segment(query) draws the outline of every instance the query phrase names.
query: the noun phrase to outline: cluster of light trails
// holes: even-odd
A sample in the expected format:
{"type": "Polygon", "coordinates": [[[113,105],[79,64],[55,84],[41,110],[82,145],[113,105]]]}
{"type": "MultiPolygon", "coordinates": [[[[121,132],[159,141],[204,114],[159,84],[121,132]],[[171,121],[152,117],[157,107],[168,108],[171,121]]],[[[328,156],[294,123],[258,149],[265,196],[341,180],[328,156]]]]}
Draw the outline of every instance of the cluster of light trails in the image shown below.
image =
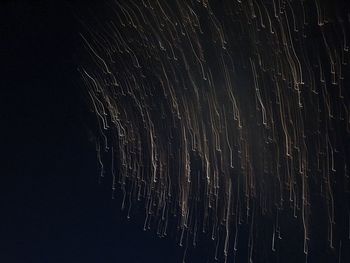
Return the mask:
{"type": "Polygon", "coordinates": [[[226,0],[222,1],[200,0],[127,0],[110,2],[106,12],[91,23],[86,23],[81,38],[90,59],[88,63],[83,63],[79,69],[87,87],[87,94],[98,120],[99,130],[97,151],[103,177],[106,172],[106,155],[111,161],[112,191],[123,195],[123,206],[130,214],[134,204],[142,202],[145,214],[144,229],[154,228],[159,236],[166,236],[171,226],[176,226],[179,244],[185,248],[195,247],[203,236],[212,240],[214,251],[213,257],[223,261],[233,260],[242,247],[247,254],[248,262],[261,262],[265,249],[277,254],[281,242],[296,234],[306,261],[312,253],[312,224],[318,220],[326,222],[324,239],[337,262],[344,258],[349,245],[350,231],[349,194],[350,136],[349,35],[350,14],[331,1],[310,0],[226,0]],[[301,232],[288,229],[288,221],[298,222],[301,232]]]}

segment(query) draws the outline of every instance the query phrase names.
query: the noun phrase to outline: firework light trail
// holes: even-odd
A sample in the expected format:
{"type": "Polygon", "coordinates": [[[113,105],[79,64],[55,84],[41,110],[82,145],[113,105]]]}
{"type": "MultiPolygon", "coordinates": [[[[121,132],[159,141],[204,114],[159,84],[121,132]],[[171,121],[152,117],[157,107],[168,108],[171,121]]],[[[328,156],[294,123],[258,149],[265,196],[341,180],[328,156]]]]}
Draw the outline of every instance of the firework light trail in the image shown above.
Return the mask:
{"type": "MultiPolygon", "coordinates": [[[[305,261],[318,253],[313,242],[325,242],[332,261],[345,262],[349,249],[349,142],[350,136],[349,75],[349,15],[331,1],[281,0],[230,0],[224,1],[192,0],[129,0],[109,2],[103,15],[95,17],[94,23],[85,23],[85,31],[80,34],[90,59],[80,67],[90,102],[98,120],[99,130],[97,153],[102,176],[111,168],[112,192],[123,196],[122,208],[132,213],[134,207],[144,207],[144,229],[155,229],[159,236],[164,237],[174,228],[179,245],[184,247],[184,261],[188,249],[198,246],[202,239],[211,240],[213,254],[209,258],[232,262],[242,252],[249,262],[268,262],[269,255],[277,254],[283,243],[293,238],[292,250],[302,254],[305,261]],[[312,228],[317,221],[325,223],[319,236],[323,241],[313,239],[312,228]]],[[[280,262],[288,262],[281,254],[280,262]]]]}

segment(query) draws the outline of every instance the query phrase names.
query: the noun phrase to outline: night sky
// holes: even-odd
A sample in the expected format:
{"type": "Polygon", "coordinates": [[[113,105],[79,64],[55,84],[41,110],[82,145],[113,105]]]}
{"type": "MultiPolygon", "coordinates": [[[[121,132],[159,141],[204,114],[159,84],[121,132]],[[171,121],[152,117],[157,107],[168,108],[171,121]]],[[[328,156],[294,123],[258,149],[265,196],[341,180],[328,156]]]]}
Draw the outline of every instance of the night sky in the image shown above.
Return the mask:
{"type": "Polygon", "coordinates": [[[2,141],[1,159],[2,167],[0,189],[1,214],[0,225],[0,262],[168,262],[175,258],[177,249],[173,241],[156,239],[150,232],[144,232],[140,224],[126,220],[126,215],[120,212],[120,199],[112,200],[109,185],[100,183],[94,144],[90,142],[86,126],[89,122],[88,111],[80,95],[80,78],[76,70],[75,50],[77,38],[77,22],[69,5],[56,1],[21,1],[6,1],[0,4],[1,20],[1,50],[1,127],[2,141]]]}
{"type": "MultiPolygon", "coordinates": [[[[86,98],[85,87],[78,69],[82,60],[82,40],[78,33],[84,30],[81,23],[82,14],[92,14],[95,7],[101,16],[99,5],[77,1],[38,1],[13,0],[1,2],[0,7],[0,95],[1,145],[0,198],[0,262],[166,262],[182,262],[183,248],[178,246],[178,237],[158,238],[153,230],[143,232],[144,213],[136,214],[128,221],[126,211],[121,211],[122,195],[117,187],[115,199],[112,199],[111,176],[101,178],[94,141],[97,121],[86,98]]],[[[313,245],[318,249],[323,248],[313,262],[333,262],[333,255],[323,243],[317,241],[318,233],[324,231],[323,222],[313,225],[313,231],[316,241],[313,245]]],[[[295,244],[299,240],[291,238],[288,242],[281,246],[285,260],[273,259],[282,262],[304,262],[304,257],[294,253],[293,246],[300,248],[303,244],[295,244]]],[[[189,252],[193,259],[186,262],[211,262],[212,247],[208,252],[205,239],[197,249],[189,252]]],[[[238,257],[238,261],[247,262],[246,255],[238,257]]],[[[349,258],[349,251],[343,251],[343,258],[349,258]]],[[[322,211],[322,205],[316,206],[315,211],[322,211]]],[[[346,222],[342,222],[346,232],[346,222]]],[[[288,227],[293,228],[293,223],[288,227]]]]}

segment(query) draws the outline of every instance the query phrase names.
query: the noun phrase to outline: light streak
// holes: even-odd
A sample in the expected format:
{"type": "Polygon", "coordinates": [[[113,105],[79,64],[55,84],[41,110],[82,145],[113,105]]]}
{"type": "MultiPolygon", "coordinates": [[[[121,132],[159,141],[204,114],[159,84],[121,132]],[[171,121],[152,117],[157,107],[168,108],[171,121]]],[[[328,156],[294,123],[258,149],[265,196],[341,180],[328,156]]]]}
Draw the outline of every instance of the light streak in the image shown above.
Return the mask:
{"type": "Polygon", "coordinates": [[[104,152],[111,151],[112,165],[112,189],[114,196],[119,183],[123,195],[122,208],[128,207],[128,217],[133,215],[133,203],[142,203],[145,210],[144,230],[154,228],[159,236],[164,237],[175,228],[179,236],[179,244],[184,247],[184,261],[190,245],[197,246],[203,238],[213,239],[215,259],[227,261],[238,256],[243,246],[250,263],[258,259],[266,243],[273,254],[277,253],[289,235],[298,235],[305,261],[313,256],[311,228],[317,213],[326,220],[327,236],[323,237],[330,249],[338,251],[339,260],[349,248],[349,231],[340,231],[349,223],[349,203],[342,201],[349,198],[349,189],[338,186],[343,182],[349,184],[348,176],[350,131],[349,52],[349,21],[336,12],[325,12],[324,1],[259,0],[253,1],[224,0],[220,6],[215,5],[215,1],[176,0],[134,1],[128,0],[111,2],[108,11],[101,16],[99,25],[87,25],[81,37],[90,61],[79,68],[93,109],[96,115],[101,141],[96,142],[97,156],[101,169],[101,176],[105,175],[104,152]],[[299,232],[288,229],[287,222],[299,222],[299,232]],[[320,203],[324,210],[314,211],[314,202],[320,203]]]}

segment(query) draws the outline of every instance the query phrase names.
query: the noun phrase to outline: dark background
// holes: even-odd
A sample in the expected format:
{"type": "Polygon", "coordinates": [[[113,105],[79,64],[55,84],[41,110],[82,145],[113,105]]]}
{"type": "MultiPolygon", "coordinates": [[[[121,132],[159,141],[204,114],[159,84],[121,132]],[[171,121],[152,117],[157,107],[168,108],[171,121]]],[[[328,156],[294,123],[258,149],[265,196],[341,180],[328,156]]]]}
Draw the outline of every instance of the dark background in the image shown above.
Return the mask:
{"type": "MultiPolygon", "coordinates": [[[[84,99],[83,84],[77,70],[80,59],[79,17],[86,12],[91,15],[99,5],[82,1],[36,1],[14,0],[0,2],[0,148],[0,162],[2,168],[0,172],[0,262],[181,262],[183,250],[176,245],[176,238],[159,239],[152,230],[144,232],[142,218],[127,220],[126,213],[120,210],[121,198],[120,192],[116,191],[116,199],[112,200],[111,185],[108,180],[101,180],[97,163],[95,145],[90,139],[89,129],[95,125],[94,117],[84,99]]],[[[291,240],[291,250],[287,243],[283,253],[292,263],[304,259],[293,254],[293,240],[291,240]]],[[[204,245],[193,254],[197,262],[206,262],[208,252],[204,245]]],[[[318,262],[327,262],[321,251],[318,262]]],[[[315,231],[321,230],[316,225],[315,231]]]]}
{"type": "Polygon", "coordinates": [[[125,213],[120,211],[120,194],[116,193],[116,200],[111,200],[111,187],[109,182],[99,182],[99,174],[94,143],[90,142],[88,130],[92,117],[82,95],[82,84],[77,69],[79,38],[79,25],[76,15],[79,6],[83,7],[83,1],[68,2],[54,1],[26,1],[5,1],[0,3],[0,46],[1,128],[0,215],[0,262],[171,262],[182,254],[171,239],[160,240],[151,232],[144,232],[142,224],[136,220],[127,220],[125,213]]]}

